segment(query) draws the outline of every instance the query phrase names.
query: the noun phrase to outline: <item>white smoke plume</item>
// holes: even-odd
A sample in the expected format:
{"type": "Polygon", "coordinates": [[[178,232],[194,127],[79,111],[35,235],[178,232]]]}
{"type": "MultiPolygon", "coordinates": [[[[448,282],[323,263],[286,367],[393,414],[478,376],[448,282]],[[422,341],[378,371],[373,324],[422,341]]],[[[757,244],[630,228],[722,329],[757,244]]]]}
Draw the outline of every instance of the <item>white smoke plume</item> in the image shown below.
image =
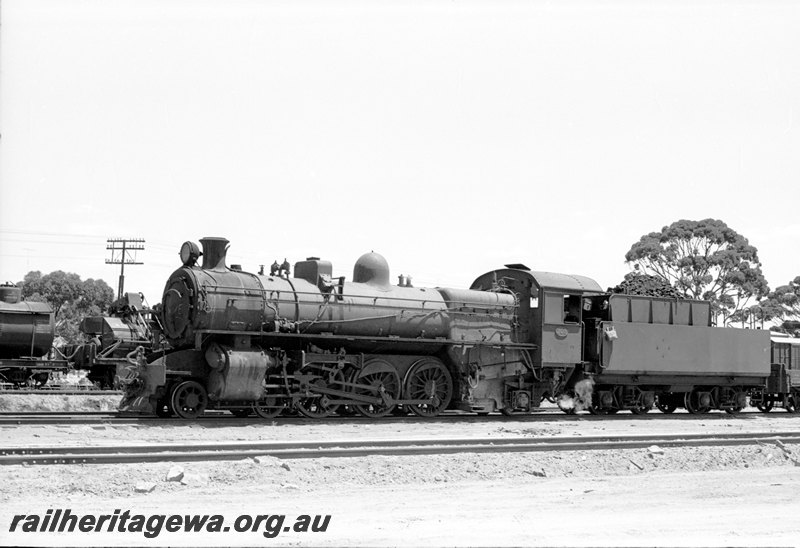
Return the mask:
{"type": "Polygon", "coordinates": [[[587,409],[591,404],[594,384],[594,380],[590,379],[584,379],[576,383],[574,390],[574,397],[564,393],[560,394],[557,404],[561,410],[568,411],[573,410],[577,412],[587,409]]]}

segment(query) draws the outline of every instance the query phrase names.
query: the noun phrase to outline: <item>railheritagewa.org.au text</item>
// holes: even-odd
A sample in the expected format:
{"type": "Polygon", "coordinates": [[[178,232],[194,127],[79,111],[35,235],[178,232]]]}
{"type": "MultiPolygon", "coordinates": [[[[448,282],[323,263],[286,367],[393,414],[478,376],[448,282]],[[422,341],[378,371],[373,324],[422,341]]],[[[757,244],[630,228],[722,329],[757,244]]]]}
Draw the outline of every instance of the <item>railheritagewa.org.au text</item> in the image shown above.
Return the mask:
{"type": "Polygon", "coordinates": [[[331,515],[299,515],[292,517],[282,514],[243,514],[230,521],[220,514],[141,514],[126,510],[116,509],[110,514],[75,513],[70,509],[49,509],[43,514],[18,514],[13,516],[8,531],[12,533],[82,533],[87,534],[98,533],[141,534],[147,538],[155,538],[165,531],[171,533],[259,533],[268,538],[274,538],[283,533],[325,533],[330,525],[331,515]]]}

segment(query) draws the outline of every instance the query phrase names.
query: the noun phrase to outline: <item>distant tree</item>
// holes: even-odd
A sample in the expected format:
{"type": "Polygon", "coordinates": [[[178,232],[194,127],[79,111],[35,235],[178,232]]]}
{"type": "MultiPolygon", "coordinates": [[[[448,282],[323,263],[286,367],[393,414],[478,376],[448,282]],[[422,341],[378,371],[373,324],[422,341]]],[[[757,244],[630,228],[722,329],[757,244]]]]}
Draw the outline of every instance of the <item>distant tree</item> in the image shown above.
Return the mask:
{"type": "Polygon", "coordinates": [[[748,307],[753,299],[760,300],[768,294],[769,288],[761,270],[756,248],[750,245],[748,240],[729,227],[722,220],[706,219],[701,221],[680,220],[662,228],[661,232],[653,232],[644,236],[625,254],[626,262],[634,266],[638,272],[653,275],[667,282],[688,298],[710,300],[715,316],[722,316],[722,325],[740,319],[742,310],[748,307]]]}
{"type": "Polygon", "coordinates": [[[758,310],[753,312],[760,312],[762,317],[766,320],[784,320],[785,324],[793,325],[794,322],[800,321],[800,276],[797,276],[786,285],[780,286],[768,294],[766,298],[758,304],[758,310]]]}
{"type": "Polygon", "coordinates": [[[39,271],[31,271],[17,285],[21,287],[23,296],[28,300],[46,302],[50,304],[54,311],[56,324],[56,335],[64,338],[69,342],[79,342],[79,332],[78,327],[84,316],[102,313],[111,303],[113,299],[113,291],[107,283],[102,280],[87,279],[83,282],[77,274],[57,271],[44,275],[39,271]]]}
{"type": "Polygon", "coordinates": [[[752,328],[765,328],[766,324],[780,317],[780,312],[765,299],[756,304],[743,308],[733,313],[729,318],[729,323],[736,323],[741,322],[743,327],[748,326],[752,328]]]}
{"type": "Polygon", "coordinates": [[[37,300],[42,300],[50,304],[57,316],[63,304],[77,300],[81,294],[81,280],[77,274],[64,272],[59,270],[43,276],[39,271],[31,272],[26,275],[22,284],[22,293],[25,298],[33,297],[37,300]]]}
{"type": "Polygon", "coordinates": [[[780,330],[786,333],[790,333],[796,337],[800,337],[800,321],[786,321],[780,326],[780,330]]]}
{"type": "Polygon", "coordinates": [[[678,298],[684,297],[684,295],[662,278],[652,275],[635,272],[627,273],[622,282],[613,288],[609,288],[608,292],[632,295],[641,295],[657,297],[678,298]]]}
{"type": "Polygon", "coordinates": [[[114,291],[106,282],[101,279],[97,280],[90,278],[82,282],[82,292],[81,297],[76,304],[80,311],[92,314],[99,314],[113,301],[114,291]]]}

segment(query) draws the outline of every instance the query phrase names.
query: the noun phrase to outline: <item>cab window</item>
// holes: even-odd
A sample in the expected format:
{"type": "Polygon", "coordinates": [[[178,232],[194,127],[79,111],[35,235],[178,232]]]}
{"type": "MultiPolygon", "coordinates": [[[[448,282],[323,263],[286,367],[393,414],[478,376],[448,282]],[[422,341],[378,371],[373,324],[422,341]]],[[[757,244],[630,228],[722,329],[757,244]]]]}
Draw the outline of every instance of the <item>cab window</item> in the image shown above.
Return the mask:
{"type": "Polygon", "coordinates": [[[563,295],[563,310],[564,314],[563,319],[564,323],[580,323],[582,301],[580,295],[563,295]]]}
{"type": "Polygon", "coordinates": [[[549,293],[545,295],[545,322],[558,324],[569,323],[580,323],[582,301],[580,295],[566,295],[559,293],[549,293]]]}

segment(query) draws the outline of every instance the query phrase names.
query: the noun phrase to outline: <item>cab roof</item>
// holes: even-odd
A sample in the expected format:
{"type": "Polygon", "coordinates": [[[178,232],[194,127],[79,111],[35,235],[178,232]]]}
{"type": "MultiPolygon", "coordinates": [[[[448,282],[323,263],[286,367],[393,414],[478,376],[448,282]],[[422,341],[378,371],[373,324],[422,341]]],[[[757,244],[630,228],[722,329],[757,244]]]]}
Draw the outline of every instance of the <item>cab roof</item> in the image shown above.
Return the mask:
{"type": "Polygon", "coordinates": [[[539,287],[543,289],[555,289],[564,290],[570,292],[580,292],[603,293],[601,286],[594,280],[586,276],[535,271],[530,271],[530,273],[539,287]]]}
{"type": "Polygon", "coordinates": [[[520,264],[505,265],[507,270],[499,270],[485,274],[482,278],[490,274],[496,275],[505,272],[514,271],[516,275],[523,274],[532,278],[533,282],[538,288],[546,290],[554,290],[563,291],[569,293],[584,293],[601,294],[605,293],[598,283],[594,280],[588,277],[580,275],[556,273],[540,271],[533,271],[520,264]]]}

